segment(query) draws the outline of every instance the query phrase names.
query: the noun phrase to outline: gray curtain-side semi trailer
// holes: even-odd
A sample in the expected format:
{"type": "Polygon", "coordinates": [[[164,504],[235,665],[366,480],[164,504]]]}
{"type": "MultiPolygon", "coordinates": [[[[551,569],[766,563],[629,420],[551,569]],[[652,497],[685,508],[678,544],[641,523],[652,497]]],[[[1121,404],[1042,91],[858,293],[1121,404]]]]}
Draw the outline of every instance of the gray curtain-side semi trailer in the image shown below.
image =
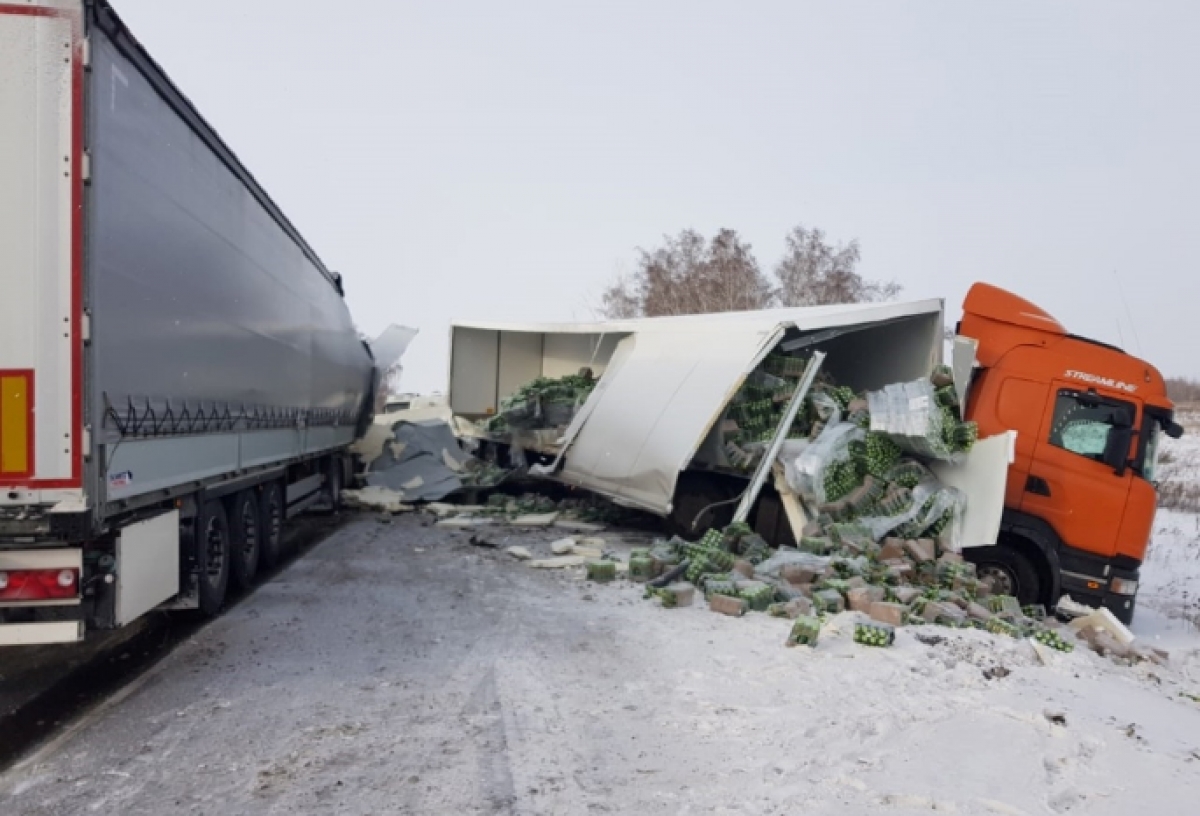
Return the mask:
{"type": "Polygon", "coordinates": [[[87,629],[120,627],[161,604],[217,611],[231,582],[252,583],[258,567],[280,557],[282,520],[314,504],[335,502],[346,473],[346,449],[368,422],[378,377],[369,349],[361,342],[343,299],[340,278],[330,271],[207,123],[101,0],[46,0],[17,4],[0,1],[0,452],[0,645],[80,640],[87,629]]]}

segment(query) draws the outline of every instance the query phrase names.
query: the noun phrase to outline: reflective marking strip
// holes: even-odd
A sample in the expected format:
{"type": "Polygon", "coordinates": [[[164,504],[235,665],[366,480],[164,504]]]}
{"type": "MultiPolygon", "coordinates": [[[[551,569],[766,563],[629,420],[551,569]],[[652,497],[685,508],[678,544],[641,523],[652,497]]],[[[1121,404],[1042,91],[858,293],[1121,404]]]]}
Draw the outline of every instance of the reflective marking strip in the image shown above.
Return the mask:
{"type": "Polygon", "coordinates": [[[0,624],[0,646],[11,646],[69,643],[81,641],[84,637],[83,621],[62,621],[60,622],[46,622],[15,624],[8,623],[0,624]]]}
{"type": "Polygon", "coordinates": [[[33,472],[34,408],[33,371],[0,371],[0,476],[15,477],[31,476],[33,472]]]}

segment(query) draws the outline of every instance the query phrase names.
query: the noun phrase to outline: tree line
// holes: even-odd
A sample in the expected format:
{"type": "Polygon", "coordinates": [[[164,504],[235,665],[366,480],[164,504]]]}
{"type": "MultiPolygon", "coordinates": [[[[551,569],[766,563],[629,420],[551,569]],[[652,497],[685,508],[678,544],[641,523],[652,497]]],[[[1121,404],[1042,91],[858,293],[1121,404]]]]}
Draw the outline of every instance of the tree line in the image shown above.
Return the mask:
{"type": "Polygon", "coordinates": [[[857,239],[845,244],[833,244],[820,229],[797,226],[787,234],[785,252],[768,274],[763,271],[750,246],[734,229],[722,228],[709,239],[691,228],[665,237],[662,245],[652,249],[639,249],[634,273],[617,277],[603,292],[600,313],[610,319],[661,316],[882,301],[895,298],[902,289],[897,283],[866,280],[856,271],[861,255],[857,239]]]}
{"type": "Polygon", "coordinates": [[[1188,403],[1200,403],[1200,381],[1186,378],[1167,378],[1165,382],[1169,398],[1177,404],[1188,403]]]}

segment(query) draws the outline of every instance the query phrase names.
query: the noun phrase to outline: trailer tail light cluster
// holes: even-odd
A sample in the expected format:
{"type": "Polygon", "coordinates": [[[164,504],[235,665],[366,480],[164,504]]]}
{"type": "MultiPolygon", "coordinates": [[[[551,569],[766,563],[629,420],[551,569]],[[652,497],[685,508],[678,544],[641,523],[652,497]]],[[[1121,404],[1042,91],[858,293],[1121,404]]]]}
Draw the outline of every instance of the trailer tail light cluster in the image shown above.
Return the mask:
{"type": "Polygon", "coordinates": [[[79,585],[78,571],[73,569],[51,569],[47,570],[18,570],[0,571],[0,602],[29,602],[72,599],[78,597],[79,585]]]}

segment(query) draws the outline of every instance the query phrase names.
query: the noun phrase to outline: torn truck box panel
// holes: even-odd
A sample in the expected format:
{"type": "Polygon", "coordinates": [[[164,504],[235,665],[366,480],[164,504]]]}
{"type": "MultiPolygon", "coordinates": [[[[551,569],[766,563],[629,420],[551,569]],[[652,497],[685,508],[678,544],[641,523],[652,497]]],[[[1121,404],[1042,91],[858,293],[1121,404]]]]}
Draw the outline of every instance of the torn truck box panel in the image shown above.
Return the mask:
{"type": "Polygon", "coordinates": [[[396,492],[406,501],[436,501],[464,487],[459,475],[470,458],[461,448],[449,425],[439,420],[419,423],[401,422],[390,428],[391,438],[385,442],[376,438],[363,453],[364,457],[375,453],[374,459],[366,462],[367,470],[365,480],[368,486],[388,489],[396,492]]]}
{"type": "MultiPolygon", "coordinates": [[[[549,469],[559,480],[595,491],[622,504],[668,516],[679,475],[695,459],[708,460],[712,429],[745,379],[790,329],[807,333],[841,329],[831,340],[841,352],[830,360],[833,375],[863,388],[923,374],[940,359],[942,308],[940,299],[909,303],[864,304],[658,318],[590,324],[455,323],[452,327],[450,405],[456,414],[483,415],[506,395],[499,390],[505,372],[519,363],[533,371],[528,345],[505,342],[516,336],[542,337],[544,349],[556,348],[576,337],[586,338],[591,357],[576,360],[602,376],[594,392],[575,417],[559,445],[559,469],[549,469]],[[867,329],[887,333],[887,342],[866,337],[867,329]],[[505,348],[522,349],[520,360],[505,353],[505,348]],[[481,377],[491,384],[487,395],[480,392],[481,377]],[[836,371],[843,365],[849,377],[836,371]],[[469,350],[486,349],[482,356],[469,350]]],[[[553,361],[545,350],[540,364],[543,377],[553,361]]]]}

